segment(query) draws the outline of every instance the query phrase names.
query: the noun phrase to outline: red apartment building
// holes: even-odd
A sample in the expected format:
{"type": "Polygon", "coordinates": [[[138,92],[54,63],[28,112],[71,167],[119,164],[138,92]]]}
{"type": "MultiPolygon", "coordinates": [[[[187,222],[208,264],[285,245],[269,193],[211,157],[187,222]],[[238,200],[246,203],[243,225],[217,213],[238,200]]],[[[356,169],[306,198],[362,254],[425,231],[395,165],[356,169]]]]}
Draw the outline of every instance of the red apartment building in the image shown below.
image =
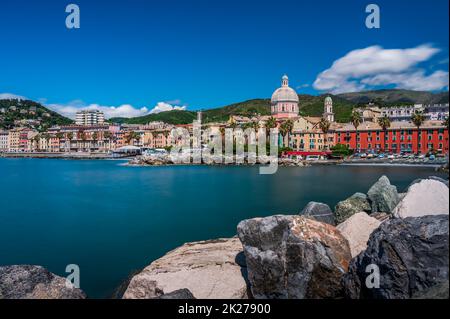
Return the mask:
{"type": "Polygon", "coordinates": [[[371,122],[365,122],[360,125],[357,130],[352,124],[337,124],[334,130],[336,144],[343,144],[358,152],[377,152],[381,151],[385,152],[398,153],[402,152],[409,153],[419,153],[424,154],[432,150],[442,154],[448,154],[449,148],[449,144],[448,127],[444,126],[441,121],[425,121],[419,130],[411,122],[392,122],[390,127],[385,132],[377,123],[371,122]]]}

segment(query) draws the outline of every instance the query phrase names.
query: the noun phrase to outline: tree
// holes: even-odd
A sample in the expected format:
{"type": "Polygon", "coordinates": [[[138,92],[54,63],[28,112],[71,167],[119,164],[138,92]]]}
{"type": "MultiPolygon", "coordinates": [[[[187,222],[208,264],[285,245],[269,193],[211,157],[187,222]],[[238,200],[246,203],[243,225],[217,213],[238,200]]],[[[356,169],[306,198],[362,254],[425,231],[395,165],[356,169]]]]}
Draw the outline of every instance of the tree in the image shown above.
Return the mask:
{"type": "Polygon", "coordinates": [[[382,150],[384,150],[385,143],[386,139],[387,129],[391,126],[391,122],[388,116],[387,115],[383,115],[385,116],[378,118],[378,123],[382,129],[383,133],[382,146],[382,150]]]}
{"type": "Polygon", "coordinates": [[[411,119],[413,123],[417,128],[418,132],[417,139],[417,154],[421,153],[420,152],[419,147],[419,140],[421,135],[420,130],[420,128],[425,120],[425,116],[424,116],[422,111],[417,111],[412,115],[411,119]]]}
{"type": "Polygon", "coordinates": [[[138,133],[134,131],[130,131],[127,135],[126,140],[127,143],[130,143],[132,141],[136,142],[137,141],[140,139],[140,135],[138,133]]]}
{"type": "MultiPolygon", "coordinates": [[[[362,117],[359,111],[357,110],[353,110],[350,117],[351,122],[355,128],[356,136],[358,136],[358,128],[360,125],[362,121],[362,117]]],[[[359,147],[356,147],[358,150],[359,152],[359,147]]]]}
{"type": "Polygon", "coordinates": [[[271,116],[272,117],[269,117],[265,124],[266,130],[267,137],[268,136],[270,136],[270,130],[277,127],[277,122],[275,118],[271,116]]]}
{"type": "Polygon", "coordinates": [[[325,148],[328,149],[328,142],[327,137],[331,124],[327,119],[323,118],[322,118],[319,123],[318,122],[319,127],[324,134],[325,136],[325,148]]]}
{"type": "Polygon", "coordinates": [[[286,136],[287,136],[288,142],[288,147],[289,145],[289,134],[292,133],[293,128],[294,124],[293,123],[291,119],[287,120],[280,125],[280,134],[282,135],[283,139],[283,147],[284,145],[284,141],[286,136]]]}
{"type": "Polygon", "coordinates": [[[68,134],[67,132],[68,146],[68,150],[70,153],[71,145],[71,141],[73,140],[74,136],[73,132],[69,132],[68,134]]]}
{"type": "Polygon", "coordinates": [[[352,123],[355,128],[356,132],[362,121],[362,117],[359,111],[355,110],[353,110],[350,118],[352,123]]]}
{"type": "Polygon", "coordinates": [[[334,146],[331,147],[332,155],[336,157],[345,157],[350,155],[354,152],[350,149],[349,149],[348,145],[346,145],[338,143],[334,146]]]}
{"type": "Polygon", "coordinates": [[[442,125],[448,128],[449,126],[449,117],[446,117],[442,123],[442,125]]]}
{"type": "Polygon", "coordinates": [[[41,136],[42,135],[38,134],[36,135],[32,138],[33,145],[34,143],[35,145],[35,149],[39,150],[39,145],[40,147],[39,143],[41,138],[41,136]]]}

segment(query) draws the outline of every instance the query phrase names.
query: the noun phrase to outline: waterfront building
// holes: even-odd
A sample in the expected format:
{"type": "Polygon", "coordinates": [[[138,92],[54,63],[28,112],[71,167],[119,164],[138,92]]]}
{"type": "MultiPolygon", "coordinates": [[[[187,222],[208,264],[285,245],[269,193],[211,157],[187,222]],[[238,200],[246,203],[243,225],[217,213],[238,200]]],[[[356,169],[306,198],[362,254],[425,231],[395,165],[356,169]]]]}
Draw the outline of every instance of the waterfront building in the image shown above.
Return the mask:
{"type": "Polygon", "coordinates": [[[20,148],[20,133],[22,129],[23,128],[14,128],[9,131],[8,142],[8,151],[13,152],[18,152],[20,148]]]}
{"type": "Polygon", "coordinates": [[[76,125],[90,126],[93,125],[99,125],[103,124],[105,119],[104,117],[104,113],[98,110],[81,110],[83,111],[78,111],[76,114],[76,125]]]}
{"type": "Polygon", "coordinates": [[[420,104],[397,106],[382,107],[382,108],[376,106],[370,105],[366,107],[357,109],[360,113],[362,115],[363,121],[377,122],[378,118],[386,116],[393,122],[409,122],[413,114],[417,112],[422,112],[426,120],[443,120],[449,116],[449,103],[445,104],[432,104],[428,105],[420,104]]]}
{"type": "Polygon", "coordinates": [[[331,123],[334,122],[333,103],[332,98],[329,96],[325,98],[324,105],[324,110],[323,117],[331,123]]]}
{"type": "Polygon", "coordinates": [[[309,152],[313,152],[324,151],[330,148],[334,143],[334,135],[331,130],[326,134],[321,130],[318,124],[322,119],[319,117],[299,117],[293,122],[294,124],[293,129],[289,143],[289,145],[294,151],[299,152],[304,152],[305,154],[309,152]]]}
{"type": "Polygon", "coordinates": [[[9,132],[7,131],[0,131],[0,152],[6,152],[8,149],[8,144],[9,132]]]}
{"type": "Polygon", "coordinates": [[[425,112],[424,112],[427,119],[430,120],[440,120],[442,121],[449,117],[449,103],[445,103],[447,104],[440,104],[426,105],[424,108],[425,112]]]}
{"type": "Polygon", "coordinates": [[[449,144],[448,128],[440,121],[425,121],[419,129],[411,122],[399,121],[397,122],[392,122],[390,127],[385,132],[377,123],[371,122],[366,122],[361,124],[357,130],[351,123],[345,124],[340,124],[334,128],[334,134],[335,144],[343,144],[358,152],[382,152],[398,153],[402,152],[409,153],[420,153],[424,154],[430,151],[434,151],[443,154],[448,154],[449,144]]]}
{"type": "Polygon", "coordinates": [[[289,80],[287,75],[282,76],[282,84],[280,88],[276,89],[271,98],[271,112],[272,116],[278,119],[294,118],[298,117],[299,109],[299,99],[297,94],[294,89],[289,87],[289,80]]]}

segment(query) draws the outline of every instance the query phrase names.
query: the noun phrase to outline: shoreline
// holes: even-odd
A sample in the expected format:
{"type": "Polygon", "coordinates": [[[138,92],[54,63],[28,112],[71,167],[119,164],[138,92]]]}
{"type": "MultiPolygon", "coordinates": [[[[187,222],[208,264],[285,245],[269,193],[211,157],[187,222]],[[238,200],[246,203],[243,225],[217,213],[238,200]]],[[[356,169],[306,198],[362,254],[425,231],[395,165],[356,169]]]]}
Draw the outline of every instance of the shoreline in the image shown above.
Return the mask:
{"type": "MultiPolygon", "coordinates": [[[[93,154],[83,153],[79,154],[71,153],[0,153],[0,158],[31,159],[50,159],[73,160],[112,160],[129,161],[126,163],[121,164],[122,166],[135,167],[171,166],[215,166],[241,166],[250,167],[264,165],[268,164],[258,164],[260,163],[250,164],[246,163],[240,164],[231,163],[233,164],[215,163],[210,164],[200,163],[185,163],[181,164],[167,163],[154,164],[138,163],[133,163],[133,161],[139,157],[133,156],[124,156],[120,157],[112,156],[109,154],[93,154]]],[[[340,166],[355,166],[380,167],[384,166],[389,167],[425,167],[439,169],[446,165],[446,162],[427,163],[402,161],[382,161],[376,160],[372,161],[366,160],[362,161],[342,160],[297,161],[283,159],[279,159],[278,166],[281,167],[297,167],[320,166],[327,166],[331,165],[340,166]]]]}

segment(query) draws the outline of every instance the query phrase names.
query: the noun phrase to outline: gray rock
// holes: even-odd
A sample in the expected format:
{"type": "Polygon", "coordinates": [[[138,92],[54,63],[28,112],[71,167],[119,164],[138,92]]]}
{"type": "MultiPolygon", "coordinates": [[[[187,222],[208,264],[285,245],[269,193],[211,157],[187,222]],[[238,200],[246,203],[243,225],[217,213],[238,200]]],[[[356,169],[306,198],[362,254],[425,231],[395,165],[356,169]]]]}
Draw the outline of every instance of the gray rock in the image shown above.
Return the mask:
{"type": "Polygon", "coordinates": [[[279,215],[263,218],[257,218],[241,221],[237,228],[238,235],[243,245],[246,259],[249,279],[252,293],[255,298],[270,299],[337,298],[343,295],[341,283],[342,276],[347,270],[348,264],[351,258],[348,242],[335,227],[303,216],[294,216],[279,215]]]}
{"type": "Polygon", "coordinates": [[[327,223],[331,225],[335,225],[335,217],[333,212],[329,206],[327,204],[316,202],[310,201],[305,207],[299,215],[301,215],[311,217],[315,219],[316,220],[327,223]]]}
{"type": "Polygon", "coordinates": [[[343,284],[347,298],[405,299],[419,295],[432,287],[448,282],[449,264],[449,222],[449,215],[435,215],[414,218],[392,219],[383,223],[370,237],[367,249],[351,262],[348,273],[344,277],[343,284]],[[376,265],[380,272],[379,288],[370,288],[366,287],[366,281],[371,271],[366,272],[366,267],[370,265],[376,265]]]}
{"type": "Polygon", "coordinates": [[[50,272],[41,266],[27,265],[0,266],[0,299],[85,299],[86,295],[82,290],[72,287],[66,287],[66,279],[58,276],[50,272]]]}
{"type": "Polygon", "coordinates": [[[431,287],[425,290],[421,291],[418,292],[413,295],[412,299],[449,299],[449,281],[447,280],[446,282],[431,287]]]}
{"type": "Polygon", "coordinates": [[[372,212],[382,212],[391,213],[398,203],[400,199],[398,194],[397,189],[394,185],[391,185],[389,179],[385,176],[383,176],[369,189],[368,194],[369,201],[371,202],[371,206],[372,212]]]}
{"type": "MultiPolygon", "coordinates": [[[[430,176],[426,179],[429,179],[441,182],[447,186],[448,188],[449,186],[449,180],[446,180],[442,178],[435,176],[430,176]]],[[[423,179],[420,178],[415,180],[408,186],[407,190],[408,189],[413,185],[419,183],[424,179],[423,179]]]]}
{"type": "Polygon", "coordinates": [[[338,203],[335,207],[335,215],[336,223],[339,224],[343,222],[351,216],[357,213],[362,212],[371,212],[371,208],[370,204],[366,195],[362,193],[355,193],[349,198],[338,203]]]}
{"type": "Polygon", "coordinates": [[[186,288],[198,299],[245,299],[249,297],[245,262],[242,258],[242,245],[237,237],[188,243],[171,251],[164,256],[156,260],[132,278],[122,298],[127,299],[142,299],[158,297],[164,294],[186,288]]]}
{"type": "Polygon", "coordinates": [[[411,217],[417,217],[427,215],[434,215],[449,214],[449,190],[446,185],[439,181],[431,179],[424,179],[410,186],[406,195],[398,204],[393,211],[393,215],[400,218],[411,217]]]}
{"type": "Polygon", "coordinates": [[[345,221],[336,227],[347,240],[349,244],[352,257],[355,257],[359,254],[366,249],[368,240],[373,231],[380,226],[381,222],[374,218],[363,212],[361,212],[353,215],[345,221]]]}
{"type": "Polygon", "coordinates": [[[156,299],[196,299],[193,295],[189,290],[190,289],[183,288],[185,289],[180,289],[160,296],[155,298],[156,299]]]}

